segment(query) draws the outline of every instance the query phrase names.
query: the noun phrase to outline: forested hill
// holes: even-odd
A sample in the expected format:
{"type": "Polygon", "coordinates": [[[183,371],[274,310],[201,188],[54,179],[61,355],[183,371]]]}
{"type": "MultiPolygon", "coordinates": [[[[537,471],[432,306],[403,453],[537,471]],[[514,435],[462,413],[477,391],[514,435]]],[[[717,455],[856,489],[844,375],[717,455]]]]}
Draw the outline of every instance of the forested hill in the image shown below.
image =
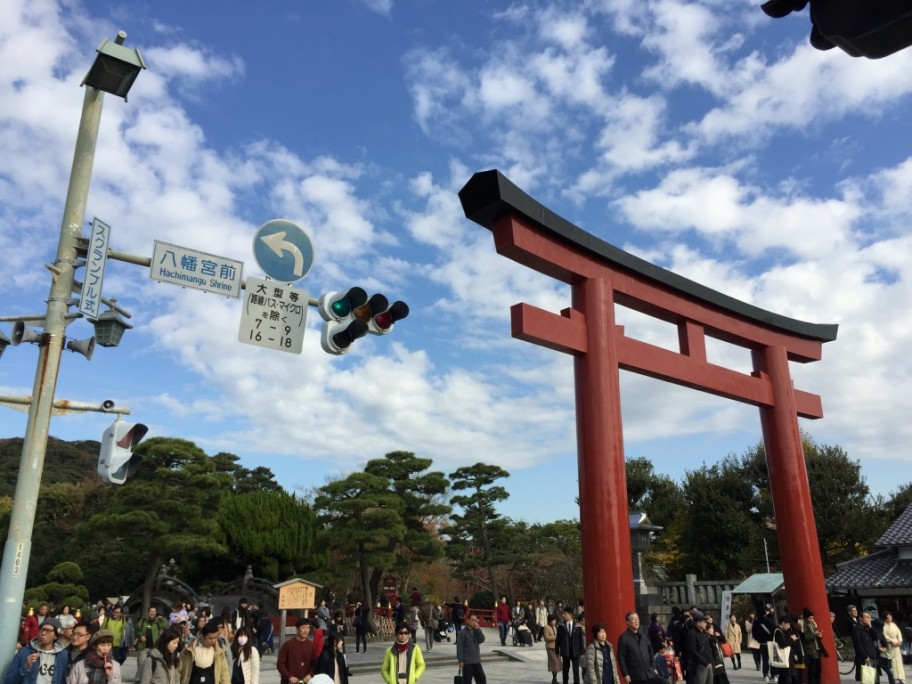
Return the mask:
{"type": "MultiPolygon", "coordinates": [[[[97,479],[96,469],[100,447],[100,442],[92,440],[69,442],[50,437],[48,442],[42,479],[42,485],[57,483],[77,483],[87,478],[97,479]]],[[[14,495],[22,453],[23,437],[15,438],[0,438],[0,497],[14,495]]]]}

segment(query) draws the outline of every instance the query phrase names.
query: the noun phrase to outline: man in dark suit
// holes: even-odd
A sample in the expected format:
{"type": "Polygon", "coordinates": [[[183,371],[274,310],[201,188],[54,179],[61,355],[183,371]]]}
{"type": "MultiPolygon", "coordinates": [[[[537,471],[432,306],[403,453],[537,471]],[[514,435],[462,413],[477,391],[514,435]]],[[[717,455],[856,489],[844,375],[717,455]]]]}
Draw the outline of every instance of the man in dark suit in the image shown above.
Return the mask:
{"type": "Polygon", "coordinates": [[[563,684],[569,684],[569,673],[572,666],[573,672],[573,684],[580,684],[580,658],[585,652],[585,640],[582,625],[574,620],[572,610],[568,607],[563,610],[561,621],[558,623],[556,635],[556,649],[562,658],[563,666],[563,684]]]}

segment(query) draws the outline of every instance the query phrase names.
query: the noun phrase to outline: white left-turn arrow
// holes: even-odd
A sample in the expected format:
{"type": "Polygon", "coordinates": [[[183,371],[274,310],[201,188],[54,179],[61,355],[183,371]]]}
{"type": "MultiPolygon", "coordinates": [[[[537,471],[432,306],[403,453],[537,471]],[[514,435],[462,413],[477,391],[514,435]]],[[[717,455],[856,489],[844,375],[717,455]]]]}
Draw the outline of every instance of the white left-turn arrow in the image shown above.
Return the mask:
{"type": "Polygon", "coordinates": [[[304,257],[297,245],[285,239],[286,235],[286,231],[278,231],[269,235],[265,235],[260,238],[280,259],[285,251],[291,252],[294,258],[294,264],[293,271],[294,275],[301,277],[303,275],[304,261],[304,257]]]}

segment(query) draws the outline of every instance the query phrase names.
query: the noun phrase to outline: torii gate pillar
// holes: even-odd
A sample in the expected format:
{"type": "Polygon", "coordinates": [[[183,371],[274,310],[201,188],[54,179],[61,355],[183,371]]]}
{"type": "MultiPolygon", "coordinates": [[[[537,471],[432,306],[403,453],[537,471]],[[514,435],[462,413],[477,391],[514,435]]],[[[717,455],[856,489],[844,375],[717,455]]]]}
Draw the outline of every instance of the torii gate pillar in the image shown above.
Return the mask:
{"type": "MultiPolygon", "coordinates": [[[[819,361],[823,343],[835,339],[837,326],[801,322],[746,304],[635,257],[579,229],[532,199],[496,170],[476,173],[459,193],[466,216],[492,231],[498,253],[572,286],[572,305],[558,315],[523,303],[511,308],[512,336],[574,356],[584,591],[588,624],[602,621],[613,635],[625,630],[624,613],[635,608],[627,503],[619,372],[624,369],[757,406],[760,410],[774,509],[779,523],[790,532],[778,536],[787,596],[793,611],[807,607],[821,617],[829,611],[797,417],[822,418],[820,397],[793,388],[788,363],[819,361]],[[627,336],[615,320],[615,305],[622,305],[677,326],[680,351],[675,352],[627,336]],[[751,350],[754,369],[749,375],[707,361],[706,335],[751,350]]],[[[822,659],[822,684],[839,684],[835,658],[822,659]]],[[[835,648],[829,619],[818,621],[825,642],[835,648]]]]}

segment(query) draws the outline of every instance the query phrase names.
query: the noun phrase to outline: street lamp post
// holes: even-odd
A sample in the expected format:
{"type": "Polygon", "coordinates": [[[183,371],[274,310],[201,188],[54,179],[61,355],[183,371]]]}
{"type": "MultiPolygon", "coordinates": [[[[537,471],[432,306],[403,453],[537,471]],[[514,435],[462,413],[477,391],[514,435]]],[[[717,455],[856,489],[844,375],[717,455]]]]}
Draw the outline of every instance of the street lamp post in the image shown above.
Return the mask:
{"type": "Polygon", "coordinates": [[[31,549],[31,541],[62,350],[64,349],[67,318],[88,194],[105,91],[125,98],[130,86],[144,65],[138,51],[122,47],[127,34],[120,32],[114,43],[105,40],[98,49],[98,55],[85,81],[85,94],[54,267],[43,332],[38,342],[39,353],[10,522],[0,573],[0,664],[4,671],[12,657],[18,633],[31,549]]]}

